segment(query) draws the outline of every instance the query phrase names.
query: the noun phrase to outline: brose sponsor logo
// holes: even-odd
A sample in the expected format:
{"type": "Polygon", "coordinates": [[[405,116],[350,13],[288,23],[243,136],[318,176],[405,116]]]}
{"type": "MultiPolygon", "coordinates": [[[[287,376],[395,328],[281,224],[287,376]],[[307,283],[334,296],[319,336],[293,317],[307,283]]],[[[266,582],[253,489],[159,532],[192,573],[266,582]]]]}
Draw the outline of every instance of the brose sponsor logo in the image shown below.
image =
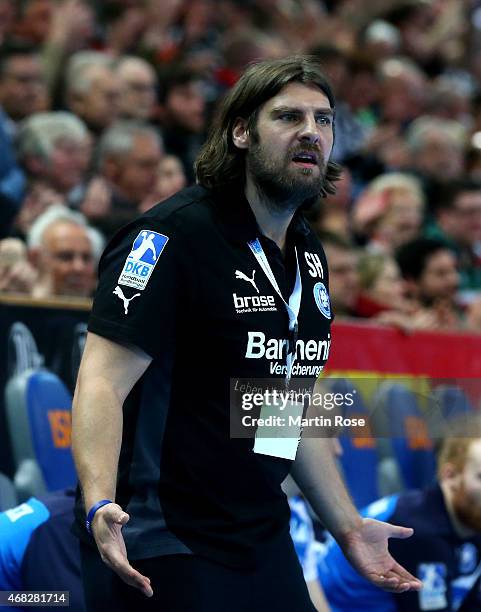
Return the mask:
{"type": "Polygon", "coordinates": [[[269,311],[276,311],[275,299],[273,295],[258,295],[242,297],[244,296],[238,296],[233,292],[233,299],[234,305],[238,314],[246,312],[269,311]]]}

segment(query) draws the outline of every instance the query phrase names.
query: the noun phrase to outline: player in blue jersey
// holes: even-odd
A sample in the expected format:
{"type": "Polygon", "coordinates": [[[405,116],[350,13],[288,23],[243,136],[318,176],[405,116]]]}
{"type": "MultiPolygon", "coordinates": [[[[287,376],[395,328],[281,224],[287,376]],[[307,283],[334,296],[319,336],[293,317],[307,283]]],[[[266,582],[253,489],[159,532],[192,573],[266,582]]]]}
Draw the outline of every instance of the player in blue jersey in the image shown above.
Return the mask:
{"type": "Polygon", "coordinates": [[[333,539],[329,540],[318,561],[319,578],[333,612],[416,612],[424,610],[472,612],[481,610],[481,438],[447,438],[440,447],[438,458],[438,483],[424,490],[406,492],[381,499],[371,504],[362,514],[366,517],[414,527],[414,536],[400,544],[392,538],[389,543],[390,552],[406,569],[423,581],[423,588],[418,592],[391,594],[381,590],[360,576],[346,560],[340,548],[333,539]]]}
{"type": "MultiPolygon", "coordinates": [[[[84,612],[80,565],[79,542],[70,532],[73,514],[74,490],[66,490],[49,494],[39,499],[33,497],[16,507],[0,513],[0,591],[69,591],[69,612],[84,612]]],[[[55,608],[42,607],[42,610],[55,608]]]]}

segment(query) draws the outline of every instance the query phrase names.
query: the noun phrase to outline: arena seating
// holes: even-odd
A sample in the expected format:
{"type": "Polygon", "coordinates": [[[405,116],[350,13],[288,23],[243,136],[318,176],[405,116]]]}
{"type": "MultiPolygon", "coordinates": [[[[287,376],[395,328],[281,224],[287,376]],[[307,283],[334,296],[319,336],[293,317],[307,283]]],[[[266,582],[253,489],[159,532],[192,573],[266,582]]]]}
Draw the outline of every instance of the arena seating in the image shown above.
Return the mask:
{"type": "Polygon", "coordinates": [[[373,422],[377,423],[377,434],[388,438],[391,450],[391,454],[397,462],[402,480],[403,488],[420,488],[432,482],[435,472],[435,460],[433,450],[433,443],[429,436],[428,427],[415,393],[402,384],[389,382],[381,384],[375,396],[375,412],[373,422]],[[380,423],[384,421],[381,429],[380,423]]]}
{"type": "MultiPolygon", "coordinates": [[[[379,463],[376,442],[370,431],[366,431],[366,437],[361,437],[355,432],[346,432],[340,435],[339,440],[343,451],[340,460],[343,475],[356,507],[361,508],[379,498],[378,477],[378,471],[379,463]]],[[[343,416],[349,418],[368,418],[369,414],[361,394],[351,382],[344,378],[331,380],[330,389],[335,393],[344,394],[353,392],[353,405],[345,407],[343,416]]]]}
{"type": "Polygon", "coordinates": [[[71,452],[71,408],[72,398],[70,393],[59,377],[45,369],[32,369],[12,377],[7,384],[5,393],[7,418],[16,469],[14,480],[21,501],[30,495],[37,495],[46,490],[51,491],[75,486],[77,480],[71,452]]]}
{"type": "Polygon", "coordinates": [[[17,505],[17,496],[13,482],[5,475],[0,473],[0,512],[4,511],[17,505]]]}

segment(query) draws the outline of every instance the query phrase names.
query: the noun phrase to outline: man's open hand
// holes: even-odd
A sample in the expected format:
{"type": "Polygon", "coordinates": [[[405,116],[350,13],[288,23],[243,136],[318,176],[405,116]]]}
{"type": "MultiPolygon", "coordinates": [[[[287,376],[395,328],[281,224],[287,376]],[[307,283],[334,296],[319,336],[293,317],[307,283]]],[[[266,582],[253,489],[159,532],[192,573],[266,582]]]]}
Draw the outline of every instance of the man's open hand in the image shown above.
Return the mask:
{"type": "Polygon", "coordinates": [[[141,574],[131,566],[127,558],[127,554],[125,544],[121,530],[130,518],[128,514],[124,512],[120,506],[114,503],[110,503],[100,508],[95,514],[92,524],[92,531],[100,554],[103,561],[126,583],[141,590],[148,598],[154,594],[150,583],[150,579],[141,574]]]}
{"type": "Polygon", "coordinates": [[[410,590],[418,590],[422,589],[422,583],[395,561],[388,551],[388,538],[409,538],[413,533],[413,529],[405,527],[396,526],[369,518],[362,520],[360,527],[345,534],[339,543],[346,557],[353,566],[361,575],[381,589],[395,593],[400,593],[410,590]]]}

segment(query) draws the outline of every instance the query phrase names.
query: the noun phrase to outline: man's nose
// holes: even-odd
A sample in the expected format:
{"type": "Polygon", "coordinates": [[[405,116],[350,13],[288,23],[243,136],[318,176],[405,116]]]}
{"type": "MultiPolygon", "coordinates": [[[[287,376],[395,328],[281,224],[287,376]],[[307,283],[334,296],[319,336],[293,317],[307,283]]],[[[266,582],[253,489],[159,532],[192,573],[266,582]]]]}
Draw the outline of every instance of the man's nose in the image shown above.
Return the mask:
{"type": "Polygon", "coordinates": [[[320,140],[320,135],[317,123],[315,117],[311,116],[306,116],[303,121],[299,131],[299,139],[303,141],[307,141],[312,143],[316,143],[320,140]]]}

